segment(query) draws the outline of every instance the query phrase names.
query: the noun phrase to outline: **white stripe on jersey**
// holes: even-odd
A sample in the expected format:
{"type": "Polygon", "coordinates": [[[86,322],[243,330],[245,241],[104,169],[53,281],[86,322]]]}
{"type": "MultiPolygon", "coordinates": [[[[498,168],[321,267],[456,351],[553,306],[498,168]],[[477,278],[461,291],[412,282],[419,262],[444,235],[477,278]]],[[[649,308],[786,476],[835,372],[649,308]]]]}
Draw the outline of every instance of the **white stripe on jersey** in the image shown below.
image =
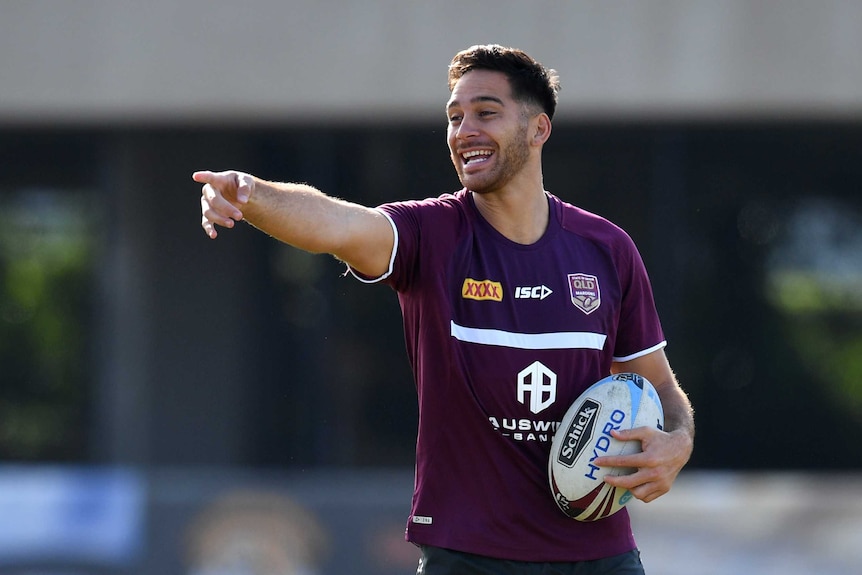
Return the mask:
{"type": "Polygon", "coordinates": [[[547,349],[587,349],[600,350],[604,348],[607,335],[587,332],[564,332],[531,334],[511,332],[493,329],[471,328],[461,326],[451,321],[451,335],[457,339],[464,342],[524,349],[538,350],[547,349]]]}

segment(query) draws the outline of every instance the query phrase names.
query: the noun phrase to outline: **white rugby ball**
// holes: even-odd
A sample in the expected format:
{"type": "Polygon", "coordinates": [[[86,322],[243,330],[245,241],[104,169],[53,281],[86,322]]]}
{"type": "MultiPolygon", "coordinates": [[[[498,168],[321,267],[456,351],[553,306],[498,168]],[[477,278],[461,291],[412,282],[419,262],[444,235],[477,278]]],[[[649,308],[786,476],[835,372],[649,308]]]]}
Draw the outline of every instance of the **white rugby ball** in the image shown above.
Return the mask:
{"type": "Polygon", "coordinates": [[[599,456],[635,454],[641,451],[641,441],[621,441],[611,435],[611,429],[625,430],[649,425],[662,430],[664,423],[663,411],[657,392],[647,379],[635,373],[621,373],[604,378],[587,389],[568,409],[554,436],[548,466],[551,492],[559,508],[568,516],[580,521],[594,521],[612,515],[624,507],[633,496],[627,489],[610,486],[602,480],[607,475],[621,475],[633,473],[634,468],[600,467],[591,464],[599,456]]]}

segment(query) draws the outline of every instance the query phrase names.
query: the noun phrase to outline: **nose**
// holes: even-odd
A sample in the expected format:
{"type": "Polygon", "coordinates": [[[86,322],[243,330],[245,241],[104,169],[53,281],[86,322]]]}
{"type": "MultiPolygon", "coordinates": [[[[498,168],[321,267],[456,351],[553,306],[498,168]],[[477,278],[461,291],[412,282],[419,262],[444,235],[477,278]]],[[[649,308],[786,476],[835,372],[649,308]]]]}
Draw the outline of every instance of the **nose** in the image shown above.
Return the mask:
{"type": "Polygon", "coordinates": [[[456,139],[465,139],[477,135],[478,131],[475,123],[469,117],[465,116],[458,125],[454,135],[456,139]]]}

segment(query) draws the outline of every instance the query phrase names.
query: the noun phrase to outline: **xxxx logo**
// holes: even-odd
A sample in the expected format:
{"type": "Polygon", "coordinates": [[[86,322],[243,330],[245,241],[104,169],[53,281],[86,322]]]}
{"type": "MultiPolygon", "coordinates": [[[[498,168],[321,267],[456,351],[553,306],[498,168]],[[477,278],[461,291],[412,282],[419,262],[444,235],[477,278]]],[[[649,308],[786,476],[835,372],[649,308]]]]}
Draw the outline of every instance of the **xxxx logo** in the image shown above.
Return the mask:
{"type": "Polygon", "coordinates": [[[471,299],[481,301],[502,301],[503,297],[503,292],[501,283],[488,280],[482,280],[482,281],[466,278],[462,287],[462,297],[466,299],[471,299]]]}

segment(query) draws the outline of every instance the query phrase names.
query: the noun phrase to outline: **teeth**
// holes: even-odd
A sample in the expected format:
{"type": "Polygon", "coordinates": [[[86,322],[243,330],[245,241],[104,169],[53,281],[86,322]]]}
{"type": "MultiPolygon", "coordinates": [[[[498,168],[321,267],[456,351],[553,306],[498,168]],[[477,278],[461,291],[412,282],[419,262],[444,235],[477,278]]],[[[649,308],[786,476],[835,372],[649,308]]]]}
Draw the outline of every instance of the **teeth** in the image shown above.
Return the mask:
{"type": "Polygon", "coordinates": [[[491,156],[492,152],[488,150],[476,150],[472,151],[466,152],[462,154],[462,157],[469,162],[475,158],[486,157],[491,156]]]}

